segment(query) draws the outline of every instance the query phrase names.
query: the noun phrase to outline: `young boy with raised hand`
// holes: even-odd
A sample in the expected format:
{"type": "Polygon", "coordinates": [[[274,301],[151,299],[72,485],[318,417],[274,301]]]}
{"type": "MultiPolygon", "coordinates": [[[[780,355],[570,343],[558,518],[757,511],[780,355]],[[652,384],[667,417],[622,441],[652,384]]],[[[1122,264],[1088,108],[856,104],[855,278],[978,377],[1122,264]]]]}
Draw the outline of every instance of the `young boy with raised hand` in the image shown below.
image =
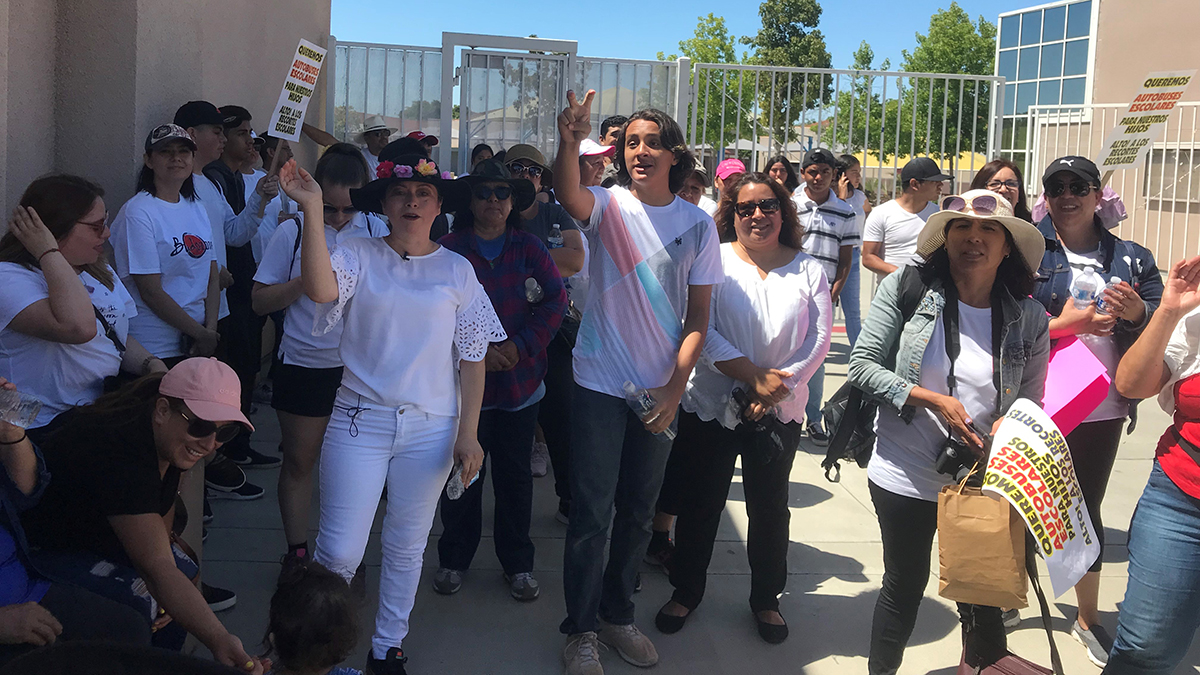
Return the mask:
{"type": "Polygon", "coordinates": [[[634,593],[640,562],[650,541],[651,523],[671,444],[667,431],[672,428],[687,381],[701,353],[707,329],[712,286],[722,279],[718,237],[713,220],[701,208],[675,196],[696,165],[679,126],[668,114],[650,108],[637,112],[623,125],[616,142],[617,186],[582,188],[579,183],[578,145],[591,134],[591,105],[595,92],[590,90],[581,102],[569,91],[569,105],[558,118],[560,141],[554,169],[555,196],[573,217],[580,220],[592,248],[589,296],[573,356],[575,383],[572,415],[571,510],[564,555],[564,589],[568,615],[559,628],[567,637],[563,657],[568,675],[601,675],[598,640],[614,648],[626,662],[646,668],[659,660],[652,642],[634,626],[634,593]],[[648,390],[657,403],[640,419],[625,402],[623,390],[626,382],[648,390]],[[607,565],[602,556],[611,521],[612,539],[607,565]]]}

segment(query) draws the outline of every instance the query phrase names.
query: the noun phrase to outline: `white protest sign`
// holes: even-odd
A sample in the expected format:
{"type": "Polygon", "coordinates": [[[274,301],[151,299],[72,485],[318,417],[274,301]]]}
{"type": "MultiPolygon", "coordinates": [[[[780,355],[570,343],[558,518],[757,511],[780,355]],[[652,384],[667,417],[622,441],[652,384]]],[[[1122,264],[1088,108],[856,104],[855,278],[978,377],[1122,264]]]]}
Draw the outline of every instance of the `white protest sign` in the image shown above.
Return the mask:
{"type": "Polygon", "coordinates": [[[306,40],[301,39],[289,69],[281,94],[272,114],[267,133],[272,136],[296,142],[300,141],[301,129],[305,112],[310,101],[326,54],[326,50],[306,40]]]}
{"type": "Polygon", "coordinates": [[[1103,147],[1095,162],[1102,172],[1141,165],[1150,147],[1164,132],[1169,115],[1187,88],[1197,70],[1185,70],[1150,73],[1144,80],[1138,93],[1118,120],[1117,125],[1107,136],[1103,147]]]}
{"type": "Polygon", "coordinates": [[[1065,440],[1052,419],[1035,403],[1027,399],[1019,399],[1012,406],[995,434],[982,489],[1001,495],[1010,502],[1025,521],[1047,566],[1055,596],[1059,596],[1079,581],[1100,553],[1099,543],[1092,531],[1091,520],[1079,487],[1065,440]]]}

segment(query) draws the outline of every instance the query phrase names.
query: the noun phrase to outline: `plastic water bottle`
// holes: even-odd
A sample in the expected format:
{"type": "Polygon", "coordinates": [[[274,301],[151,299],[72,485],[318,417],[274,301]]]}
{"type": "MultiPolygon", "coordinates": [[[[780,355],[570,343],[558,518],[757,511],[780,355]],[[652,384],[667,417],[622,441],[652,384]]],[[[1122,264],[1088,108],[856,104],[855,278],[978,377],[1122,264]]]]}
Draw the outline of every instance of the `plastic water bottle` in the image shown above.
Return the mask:
{"type": "Polygon", "coordinates": [[[535,278],[529,276],[525,283],[525,294],[527,301],[531,304],[535,304],[541,301],[544,296],[544,292],[542,288],[535,278]]]}
{"type": "Polygon", "coordinates": [[[12,425],[23,428],[28,428],[36,418],[42,406],[42,402],[35,397],[12,390],[0,389],[0,419],[12,425]]]}
{"type": "MultiPolygon", "coordinates": [[[[1105,301],[1103,291],[1096,298],[1096,313],[1106,315],[1110,314],[1108,303],[1105,301]]],[[[1120,277],[1113,276],[1105,286],[1105,289],[1111,289],[1118,285],[1121,281],[1120,277]]]]}
{"type": "Polygon", "coordinates": [[[1070,293],[1076,309],[1086,309],[1097,297],[1103,285],[1102,279],[1091,266],[1087,266],[1082,274],[1078,275],[1072,282],[1070,286],[1070,293]]]}
{"type": "Polygon", "coordinates": [[[451,475],[446,485],[445,490],[446,496],[451,500],[456,500],[462,497],[468,487],[473,484],[478,480],[480,472],[477,471],[469,484],[464,484],[462,474],[463,468],[461,462],[455,462],[451,475]]]}
{"type": "MultiPolygon", "coordinates": [[[[646,416],[657,404],[657,402],[647,389],[638,387],[630,381],[626,381],[623,385],[623,389],[626,401],[630,407],[638,416],[641,420],[646,421],[646,416]]],[[[669,440],[674,440],[676,434],[668,427],[662,434],[666,436],[669,440]]]]}
{"type": "Polygon", "coordinates": [[[559,224],[555,223],[552,227],[552,231],[547,239],[548,249],[554,249],[564,247],[564,239],[559,224]]]}

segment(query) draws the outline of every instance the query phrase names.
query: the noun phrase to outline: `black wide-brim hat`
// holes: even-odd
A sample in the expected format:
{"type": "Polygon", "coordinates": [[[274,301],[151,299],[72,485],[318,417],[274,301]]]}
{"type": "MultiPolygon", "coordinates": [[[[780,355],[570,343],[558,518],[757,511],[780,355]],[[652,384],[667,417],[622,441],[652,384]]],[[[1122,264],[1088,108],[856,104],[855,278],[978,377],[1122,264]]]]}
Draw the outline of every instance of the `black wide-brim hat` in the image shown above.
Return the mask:
{"type": "Polygon", "coordinates": [[[350,190],[351,203],[357,210],[378,214],[383,214],[383,202],[388,190],[393,184],[405,181],[422,182],[436,187],[442,200],[442,212],[454,212],[470,202],[470,189],[460,181],[451,180],[449,172],[442,172],[433,161],[419,155],[406,155],[397,157],[393,160],[381,162],[376,171],[376,178],[364,187],[350,190]]]}
{"type": "Polygon", "coordinates": [[[523,211],[532,205],[536,197],[536,190],[532,182],[526,179],[513,178],[506,166],[498,160],[490,159],[477,164],[471,174],[462,177],[453,182],[463,185],[466,190],[467,206],[470,202],[471,194],[475,185],[482,183],[493,183],[498,182],[508,184],[513,190],[513,205],[515,210],[523,211]]]}

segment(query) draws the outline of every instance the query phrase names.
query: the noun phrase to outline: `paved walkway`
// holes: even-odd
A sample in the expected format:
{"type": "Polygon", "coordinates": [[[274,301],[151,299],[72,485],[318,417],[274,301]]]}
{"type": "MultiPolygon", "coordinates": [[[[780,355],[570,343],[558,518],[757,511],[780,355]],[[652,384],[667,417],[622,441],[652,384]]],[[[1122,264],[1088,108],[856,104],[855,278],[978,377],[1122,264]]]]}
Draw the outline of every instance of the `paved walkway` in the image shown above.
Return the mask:
{"type": "MultiPolygon", "coordinates": [[[[790,505],[792,509],[788,588],[780,607],[792,630],[789,641],[773,647],[758,639],[748,605],[749,572],[745,551],[746,516],[740,477],[735,476],[710,572],[708,598],[680,633],[666,637],[655,630],[652,618],[671,593],[665,575],[646,565],[643,570],[644,590],[636,596],[638,623],[656,643],[661,659],[654,672],[663,675],[702,673],[802,673],[813,675],[865,673],[872,611],[883,572],[879,532],[867,489],[865,470],[843,466],[841,483],[826,482],[819,465],[824,452],[804,443],[793,467],[790,505]]],[[[406,647],[413,675],[502,674],[552,674],[561,672],[559,623],[563,617],[562,558],[565,527],[554,520],[556,505],[551,477],[536,479],[532,533],[537,547],[536,572],[543,593],[538,601],[520,605],[509,597],[490,540],[490,488],[485,506],[485,538],[460,594],[444,598],[431,590],[440,522],[435,521],[406,647]]],[[[253,502],[214,501],[215,518],[205,550],[207,578],[240,594],[237,607],[219,616],[247,645],[256,644],[264,632],[269,601],[285,547],[276,500],[277,470],[251,472],[251,480],[268,489],[264,499],[253,502]]],[[[1118,604],[1125,593],[1127,524],[1151,467],[1154,444],[1170,419],[1151,401],[1141,406],[1142,418],[1134,435],[1124,437],[1104,507],[1108,541],[1100,601],[1105,626],[1115,632],[1118,604]]],[[[938,598],[936,548],[927,595],[901,674],[953,675],[961,651],[954,605],[938,598]]],[[[1057,638],[1068,674],[1099,674],[1067,632],[1074,615],[1074,598],[1069,592],[1052,604],[1057,638]]],[[[346,665],[362,668],[373,623],[381,556],[377,533],[367,549],[369,605],[363,609],[360,646],[346,665]]],[[[1011,649],[1044,665],[1049,662],[1044,632],[1034,609],[1025,609],[1021,625],[1010,633],[1011,649]]],[[[262,451],[275,452],[279,431],[271,410],[265,405],[255,418],[255,443],[262,451]]],[[[847,349],[844,335],[837,336],[825,391],[834,392],[845,377],[847,349]]],[[[642,672],[608,651],[602,657],[609,674],[642,672]]],[[[1200,673],[1200,644],[1196,645],[1178,672],[1200,673]]]]}

